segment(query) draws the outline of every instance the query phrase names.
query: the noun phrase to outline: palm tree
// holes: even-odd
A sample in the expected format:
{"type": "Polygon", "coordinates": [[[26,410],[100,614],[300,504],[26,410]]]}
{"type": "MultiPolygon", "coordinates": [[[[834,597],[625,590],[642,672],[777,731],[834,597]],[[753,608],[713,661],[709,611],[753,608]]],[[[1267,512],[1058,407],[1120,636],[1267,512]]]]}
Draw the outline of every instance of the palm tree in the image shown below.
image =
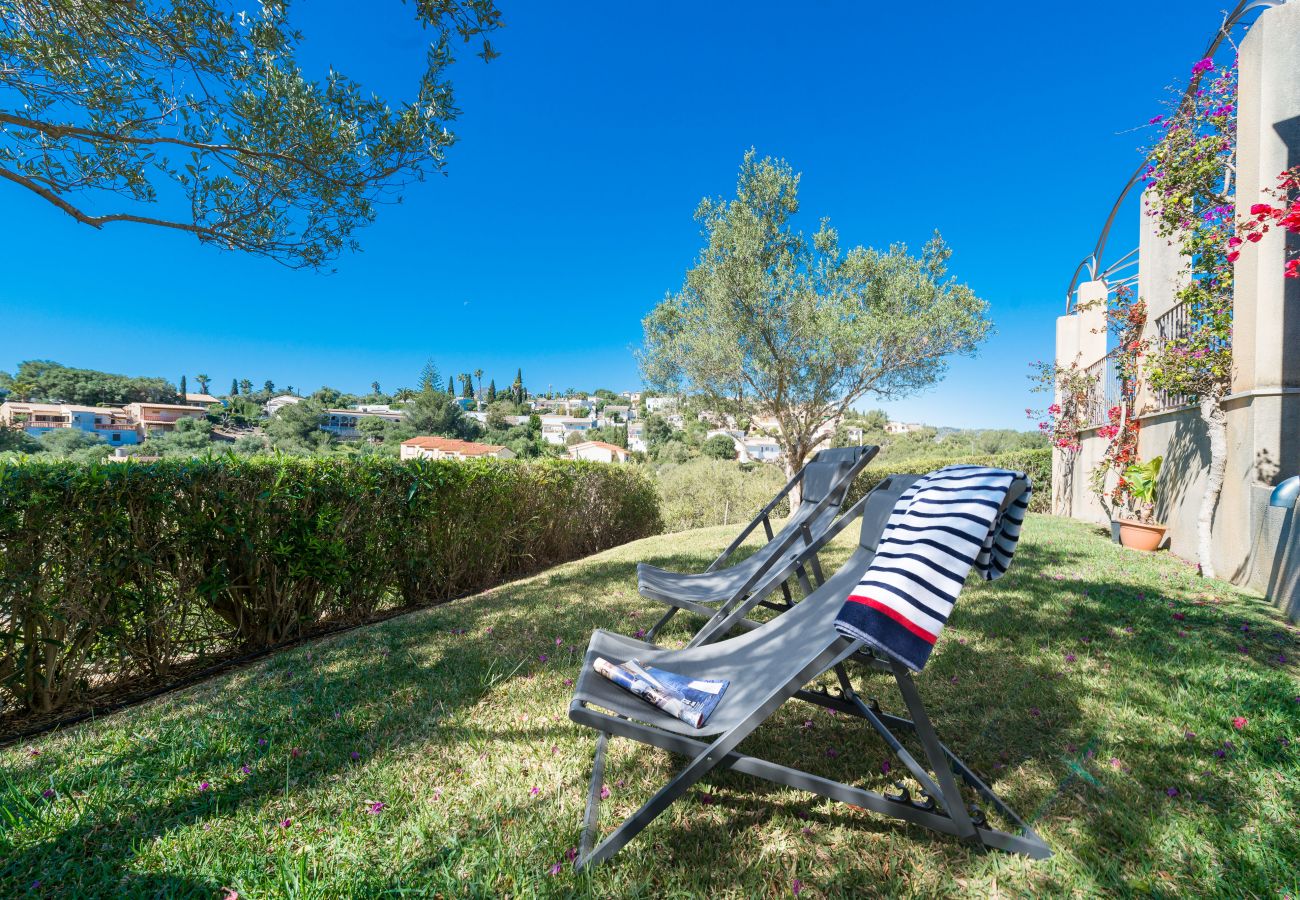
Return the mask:
{"type": "Polygon", "coordinates": [[[239,383],[240,391],[242,394],[247,395],[252,392],[253,383],[248,379],[241,379],[239,383]]]}
{"type": "Polygon", "coordinates": [[[371,383],[372,392],[377,395],[380,393],[380,383],[376,380],[371,383]]]}
{"type": "Polygon", "coordinates": [[[208,387],[211,379],[209,375],[205,374],[198,374],[195,376],[200,388],[200,393],[208,394],[208,387]]]}
{"type": "Polygon", "coordinates": [[[478,396],[481,400],[482,394],[482,375],[484,374],[482,368],[477,368],[474,373],[478,383],[478,396]]]}

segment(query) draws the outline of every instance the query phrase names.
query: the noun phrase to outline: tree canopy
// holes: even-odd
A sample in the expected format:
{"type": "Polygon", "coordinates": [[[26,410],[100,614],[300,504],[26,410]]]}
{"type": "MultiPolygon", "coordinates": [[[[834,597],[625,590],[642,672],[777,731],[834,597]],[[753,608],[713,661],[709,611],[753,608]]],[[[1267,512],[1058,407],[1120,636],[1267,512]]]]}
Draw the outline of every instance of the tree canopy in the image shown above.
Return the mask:
{"type": "Polygon", "coordinates": [[[173,402],[177,394],[176,388],[165,379],[153,377],[134,377],[66,366],[47,360],[29,360],[20,363],[14,374],[0,373],[0,387],[9,391],[11,399],[35,402],[46,402],[93,406],[119,406],[134,402],[173,402]]]}
{"type": "Polygon", "coordinates": [[[705,199],[695,212],[706,243],[680,291],[665,298],[643,321],[645,340],[639,360],[648,388],[697,395],[719,414],[773,417],[788,469],[794,472],[851,404],[868,393],[884,398],[900,397],[937,382],[945,373],[949,356],[971,354],[988,333],[987,306],[969,287],[945,276],[951,252],[937,232],[916,257],[901,243],[882,251],[858,247],[842,251],[837,233],[825,219],[810,238],[794,228],[799,177],[784,160],[757,159],[752,150],[743,158],[735,200],[705,199]]]}
{"type": "Polygon", "coordinates": [[[408,100],[390,103],[333,69],[317,82],[300,70],[297,54],[303,36],[290,25],[288,0],[267,0],[249,14],[222,0],[5,0],[0,17],[0,178],[49,202],[78,221],[97,228],[123,221],[189,232],[205,243],[268,257],[292,267],[318,267],[356,244],[353,233],[374,219],[376,205],[410,182],[443,170],[458,111],[447,75],[457,43],[479,42],[484,61],[496,56],[487,37],[502,24],[493,0],[416,0],[414,25],[432,32],[422,76],[408,100]]]}

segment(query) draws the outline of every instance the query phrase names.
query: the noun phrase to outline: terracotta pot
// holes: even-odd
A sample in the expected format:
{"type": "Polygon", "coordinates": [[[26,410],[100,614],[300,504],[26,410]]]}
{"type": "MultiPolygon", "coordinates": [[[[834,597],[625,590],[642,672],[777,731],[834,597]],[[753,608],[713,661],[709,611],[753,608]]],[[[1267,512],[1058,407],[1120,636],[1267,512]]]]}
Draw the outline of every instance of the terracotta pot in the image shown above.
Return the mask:
{"type": "Polygon", "coordinates": [[[1167,527],[1159,524],[1147,524],[1132,520],[1118,519],[1120,537],[1120,541],[1124,547],[1145,552],[1155,551],[1163,541],[1167,527]]]}

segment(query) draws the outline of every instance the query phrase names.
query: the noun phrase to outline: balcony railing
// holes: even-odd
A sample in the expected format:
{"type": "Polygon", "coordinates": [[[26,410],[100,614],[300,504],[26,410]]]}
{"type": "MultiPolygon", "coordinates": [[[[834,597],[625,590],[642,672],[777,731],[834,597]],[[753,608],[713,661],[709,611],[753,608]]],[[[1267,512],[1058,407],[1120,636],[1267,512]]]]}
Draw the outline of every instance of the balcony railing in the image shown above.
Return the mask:
{"type": "MultiPolygon", "coordinates": [[[[1172,341],[1181,341],[1186,339],[1193,333],[1194,323],[1188,304],[1184,301],[1157,317],[1154,324],[1154,342],[1158,347],[1162,347],[1172,341]]],[[[1162,391],[1152,391],[1157,410],[1172,409],[1188,405],[1196,401],[1193,396],[1162,391]]]]}

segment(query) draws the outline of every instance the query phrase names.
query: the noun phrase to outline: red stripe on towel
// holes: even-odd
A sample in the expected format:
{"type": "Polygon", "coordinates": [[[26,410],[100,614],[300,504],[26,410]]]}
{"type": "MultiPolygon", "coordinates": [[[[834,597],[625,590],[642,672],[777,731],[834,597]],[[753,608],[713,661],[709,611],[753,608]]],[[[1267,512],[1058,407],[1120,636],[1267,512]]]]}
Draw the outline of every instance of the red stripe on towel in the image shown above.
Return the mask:
{"type": "Polygon", "coordinates": [[[887,616],[921,639],[932,645],[937,641],[937,636],[925,630],[906,618],[903,614],[880,602],[868,597],[850,595],[846,601],[863,604],[887,616]]]}

